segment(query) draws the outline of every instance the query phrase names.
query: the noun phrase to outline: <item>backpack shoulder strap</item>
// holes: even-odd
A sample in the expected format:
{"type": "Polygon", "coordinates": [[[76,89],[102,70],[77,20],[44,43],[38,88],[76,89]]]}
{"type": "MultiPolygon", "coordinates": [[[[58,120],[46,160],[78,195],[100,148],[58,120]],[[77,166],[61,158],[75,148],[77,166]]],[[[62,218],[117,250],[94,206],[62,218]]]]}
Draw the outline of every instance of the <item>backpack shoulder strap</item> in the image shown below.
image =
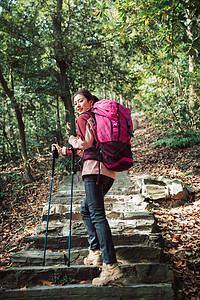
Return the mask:
{"type": "Polygon", "coordinates": [[[95,114],[92,110],[88,110],[88,111],[82,113],[82,114],[86,114],[89,115],[92,119],[94,123],[95,126],[96,124],[95,114]]]}
{"type": "Polygon", "coordinates": [[[98,146],[99,143],[97,138],[96,127],[96,121],[95,114],[91,109],[87,111],[82,113],[82,114],[86,114],[90,116],[93,122],[93,126],[92,126],[94,137],[98,146]]]}

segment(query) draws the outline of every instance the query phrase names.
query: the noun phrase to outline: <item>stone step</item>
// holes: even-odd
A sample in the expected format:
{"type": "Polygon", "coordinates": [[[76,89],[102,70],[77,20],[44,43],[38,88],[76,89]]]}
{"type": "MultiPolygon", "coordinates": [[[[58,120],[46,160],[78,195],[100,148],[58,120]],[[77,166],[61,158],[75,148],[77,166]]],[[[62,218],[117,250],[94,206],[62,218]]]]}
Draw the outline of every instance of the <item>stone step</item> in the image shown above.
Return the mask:
{"type": "MultiPolygon", "coordinates": [[[[106,211],[106,216],[108,220],[117,220],[115,219],[124,220],[132,220],[139,219],[152,220],[154,223],[154,218],[153,213],[152,213],[145,211],[140,212],[132,211],[122,211],[124,212],[117,211],[111,210],[113,211],[106,211]]],[[[69,209],[64,210],[64,207],[63,209],[59,211],[58,209],[53,211],[49,214],[49,220],[56,220],[60,218],[64,219],[68,219],[70,218],[70,214],[69,209]]],[[[80,214],[79,211],[73,211],[72,214],[72,220],[77,221],[75,220],[81,221],[82,219],[80,214]]],[[[47,211],[44,212],[42,216],[42,221],[48,220],[47,219],[47,211]]]]}
{"type": "Polygon", "coordinates": [[[77,284],[62,286],[46,286],[23,289],[7,290],[1,292],[1,299],[4,300],[22,300],[20,299],[27,300],[31,299],[44,300],[58,299],[61,300],[89,300],[87,299],[96,300],[102,300],[109,299],[118,300],[122,299],[131,300],[172,300],[174,295],[172,284],[147,284],[135,284],[131,286],[121,286],[109,287],[111,286],[96,287],[91,284],[77,284]]]}
{"type": "MultiPolygon", "coordinates": [[[[133,182],[131,182],[128,172],[117,172],[116,177],[116,178],[112,187],[108,193],[109,194],[113,192],[111,191],[115,191],[116,194],[123,194],[127,195],[132,194],[133,189],[134,191],[134,186],[133,182]]],[[[62,197],[62,196],[67,194],[70,195],[71,191],[71,176],[64,176],[58,192],[57,195],[62,197]]],[[[84,194],[84,184],[82,180],[78,175],[79,174],[75,174],[73,180],[73,193],[74,195],[82,193],[84,194]]]]}
{"type": "MultiPolygon", "coordinates": [[[[134,190],[134,187],[130,186],[128,187],[124,184],[122,184],[121,187],[117,186],[112,186],[114,187],[110,189],[106,195],[108,196],[113,195],[127,196],[130,196],[134,194],[140,194],[139,191],[134,190]]],[[[64,199],[66,202],[66,199],[70,199],[71,197],[71,188],[69,187],[63,187],[61,186],[59,190],[53,198],[52,196],[52,202],[54,203],[58,202],[55,200],[61,201],[64,199]],[[59,199],[60,197],[60,200],[58,200],[59,199]]],[[[85,195],[85,191],[83,187],[78,187],[77,189],[73,188],[73,199],[83,199],[83,198],[85,195]]]]}
{"type": "MultiPolygon", "coordinates": [[[[120,186],[124,186],[125,182],[126,184],[126,186],[133,186],[133,182],[131,181],[129,176],[128,171],[123,171],[125,172],[117,172],[116,174],[116,178],[112,187],[112,188],[116,186],[114,185],[120,186]]],[[[74,188],[83,186],[84,184],[80,175],[80,173],[75,173],[73,177],[73,186],[74,188]]],[[[64,175],[62,181],[61,187],[64,186],[70,187],[71,185],[71,176],[67,175],[64,175]]]]}
{"type": "MultiPolygon", "coordinates": [[[[133,245],[156,246],[162,246],[162,242],[163,243],[161,234],[157,233],[153,234],[124,234],[120,235],[118,234],[112,235],[113,239],[114,245],[129,245],[127,244],[133,245]]],[[[48,236],[47,241],[47,249],[52,250],[63,250],[68,248],[68,236],[48,236]]],[[[29,249],[27,250],[34,249],[43,250],[44,246],[44,244],[45,236],[28,236],[23,239],[23,242],[28,244],[27,248],[29,249]]],[[[76,248],[85,248],[85,247],[88,243],[88,239],[87,235],[74,235],[71,239],[71,249],[76,248]]]]}
{"type": "MultiPolygon", "coordinates": [[[[161,248],[157,246],[151,247],[153,246],[148,246],[138,245],[134,246],[130,245],[125,245],[121,246],[116,246],[115,249],[117,258],[119,262],[127,264],[137,262],[147,261],[150,262],[156,261],[160,261],[161,255],[161,248]]],[[[16,253],[12,254],[11,259],[14,266],[38,265],[42,265],[43,257],[43,251],[37,250],[32,251],[20,251],[16,253]]],[[[65,265],[65,255],[67,255],[67,249],[62,252],[58,252],[46,251],[46,265],[65,265]]],[[[71,255],[70,259],[71,263],[76,264],[82,264],[83,260],[88,254],[88,249],[77,249],[75,250],[71,249],[71,255]]]]}
{"type": "MultiPolygon", "coordinates": [[[[106,195],[104,199],[105,207],[106,210],[117,210],[115,211],[121,210],[130,211],[128,210],[135,211],[145,211],[148,205],[148,202],[144,202],[145,198],[140,193],[133,191],[131,195],[121,195],[116,192],[114,195],[113,192],[108,195],[106,195]]],[[[70,201],[71,197],[65,193],[64,195],[64,192],[62,197],[57,194],[56,195],[51,202],[51,204],[52,210],[56,208],[60,210],[65,209],[65,207],[69,207],[70,205],[70,201]]],[[[73,202],[73,208],[79,206],[80,208],[81,203],[85,196],[85,193],[81,194],[74,194],[72,204],[73,202]]],[[[48,206],[47,204],[43,204],[45,205],[43,210],[47,212],[48,206]]]]}
{"type": "MultiPolygon", "coordinates": [[[[148,203],[144,201],[144,197],[141,194],[135,193],[131,196],[109,195],[104,198],[105,208],[106,210],[123,211],[146,211],[146,210],[148,203]]],[[[68,196],[64,197],[55,197],[53,202],[52,200],[51,203],[50,212],[58,212],[62,213],[66,211],[69,211],[70,203],[70,198],[71,197],[68,196]]],[[[79,211],[81,203],[85,195],[84,195],[80,197],[73,197],[72,206],[73,210],[79,211]]],[[[43,213],[47,213],[48,209],[48,206],[45,202],[43,209],[43,213]]]]}
{"type": "MultiPolygon", "coordinates": [[[[109,198],[105,198],[105,209],[107,212],[112,211],[118,211],[122,212],[125,211],[129,211],[142,212],[147,211],[148,205],[148,203],[144,201],[137,201],[133,200],[129,197],[129,201],[121,201],[121,199],[118,201],[117,197],[115,197],[115,201],[110,202],[106,200],[109,198]]],[[[51,202],[50,211],[50,213],[57,213],[55,212],[63,213],[69,211],[70,211],[70,203],[69,198],[67,202],[65,198],[61,201],[57,199],[56,202],[51,202]]],[[[80,210],[81,203],[84,197],[80,198],[82,199],[73,199],[72,211],[74,211],[79,212],[80,210]]],[[[47,214],[48,210],[48,204],[44,203],[43,210],[43,214],[47,214]]]]}
{"type": "MultiPolygon", "coordinates": [[[[41,285],[43,281],[48,281],[54,284],[69,283],[70,279],[73,279],[77,283],[84,280],[90,282],[94,278],[99,276],[100,272],[100,268],[97,267],[81,265],[77,266],[71,266],[70,267],[64,266],[55,266],[51,267],[47,266],[38,266],[15,268],[0,270],[0,276],[1,288],[11,289],[23,288],[24,284],[28,287],[32,287],[37,285],[41,285]]],[[[131,285],[137,283],[146,283],[150,284],[161,283],[168,283],[172,282],[173,278],[173,273],[167,268],[165,264],[159,264],[154,262],[152,263],[136,263],[129,265],[119,265],[124,275],[122,282],[127,285],[131,285]]]]}
{"type": "MultiPolygon", "coordinates": [[[[125,220],[117,219],[118,220],[113,219],[109,220],[109,224],[112,232],[114,234],[122,234],[139,233],[141,232],[146,233],[155,232],[156,228],[156,223],[154,219],[152,218],[142,218],[142,219],[137,217],[137,218],[131,220],[129,219],[125,220]]],[[[56,235],[67,236],[69,232],[69,219],[63,218],[56,220],[50,220],[50,221],[48,225],[48,231],[50,235],[56,235]]],[[[75,219],[72,223],[72,235],[77,234],[86,234],[86,230],[84,225],[82,221],[76,220],[75,219]]],[[[42,221],[39,225],[36,226],[36,234],[39,235],[43,235],[46,231],[46,221],[42,221]]]]}
{"type": "Polygon", "coordinates": [[[128,172],[120,172],[117,176],[113,186],[105,198],[105,205],[106,213],[112,232],[117,258],[125,277],[102,287],[96,287],[91,284],[92,279],[100,275],[100,269],[96,267],[83,265],[83,260],[88,254],[88,248],[87,233],[79,213],[81,202],[85,196],[84,185],[81,179],[79,183],[77,173],[74,177],[72,217],[72,230],[70,267],[66,267],[68,251],[69,220],[71,185],[71,176],[64,176],[58,192],[51,201],[51,209],[47,243],[46,260],[46,266],[42,267],[43,257],[44,237],[46,229],[47,207],[45,205],[41,222],[36,231],[37,236],[28,237],[23,240],[29,244],[26,251],[21,251],[12,255],[13,268],[0,270],[0,299],[42,299],[70,299],[74,300],[97,299],[103,300],[107,299],[142,300],[172,300],[174,295],[172,287],[173,274],[166,265],[161,262],[161,254],[162,240],[161,235],[157,233],[156,223],[152,213],[148,212],[148,205],[140,190],[135,190],[136,185],[129,179],[128,172]],[[86,284],[79,284],[82,280],[86,284]],[[73,279],[75,283],[71,284],[73,279]]]}

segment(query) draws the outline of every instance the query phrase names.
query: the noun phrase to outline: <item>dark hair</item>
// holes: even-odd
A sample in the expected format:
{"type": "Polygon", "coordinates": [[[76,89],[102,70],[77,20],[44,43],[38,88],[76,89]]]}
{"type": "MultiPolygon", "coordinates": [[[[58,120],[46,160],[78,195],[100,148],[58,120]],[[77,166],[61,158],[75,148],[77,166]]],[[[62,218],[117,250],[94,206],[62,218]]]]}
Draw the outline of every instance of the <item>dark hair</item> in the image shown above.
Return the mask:
{"type": "Polygon", "coordinates": [[[80,95],[78,94],[85,96],[85,97],[89,102],[89,100],[93,100],[94,103],[98,101],[99,101],[98,97],[95,97],[97,96],[91,94],[88,90],[80,90],[78,91],[74,94],[74,95],[72,99],[74,101],[75,96],[80,95]]]}

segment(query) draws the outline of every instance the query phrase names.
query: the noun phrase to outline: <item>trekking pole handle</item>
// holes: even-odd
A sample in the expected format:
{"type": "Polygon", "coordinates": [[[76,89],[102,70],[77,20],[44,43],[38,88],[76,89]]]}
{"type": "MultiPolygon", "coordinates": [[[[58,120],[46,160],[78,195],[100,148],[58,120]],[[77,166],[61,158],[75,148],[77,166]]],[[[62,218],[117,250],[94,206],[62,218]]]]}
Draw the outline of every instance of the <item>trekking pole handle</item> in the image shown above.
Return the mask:
{"type": "Polygon", "coordinates": [[[54,159],[58,158],[58,151],[56,147],[55,148],[53,151],[53,158],[56,158],[54,159]]]}
{"type": "Polygon", "coordinates": [[[71,170],[75,171],[74,170],[74,165],[75,151],[72,145],[70,145],[68,149],[69,150],[73,151],[72,152],[71,161],[71,170]]]}
{"type": "Polygon", "coordinates": [[[70,144],[68,148],[68,150],[72,150],[72,153],[74,153],[74,149],[72,145],[70,144]]]}
{"type": "Polygon", "coordinates": [[[58,159],[58,151],[56,147],[55,147],[53,151],[53,155],[52,166],[51,178],[53,178],[54,174],[55,160],[57,157],[58,159]]]}

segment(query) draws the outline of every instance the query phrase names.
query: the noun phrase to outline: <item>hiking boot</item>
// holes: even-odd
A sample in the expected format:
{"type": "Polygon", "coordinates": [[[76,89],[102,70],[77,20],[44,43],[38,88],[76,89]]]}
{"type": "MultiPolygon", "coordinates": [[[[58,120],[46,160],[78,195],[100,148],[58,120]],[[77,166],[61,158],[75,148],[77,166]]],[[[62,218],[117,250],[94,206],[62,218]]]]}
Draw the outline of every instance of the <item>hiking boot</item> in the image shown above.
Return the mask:
{"type": "Polygon", "coordinates": [[[84,264],[87,265],[99,266],[103,264],[102,252],[100,250],[96,250],[95,252],[91,250],[89,250],[89,255],[85,258],[84,259],[84,264]]]}
{"type": "Polygon", "coordinates": [[[105,285],[109,282],[113,280],[115,280],[119,278],[123,277],[124,274],[121,271],[117,263],[116,263],[111,266],[113,267],[109,267],[105,264],[103,264],[102,269],[102,271],[99,277],[92,280],[92,284],[96,286],[101,286],[105,285]]]}

